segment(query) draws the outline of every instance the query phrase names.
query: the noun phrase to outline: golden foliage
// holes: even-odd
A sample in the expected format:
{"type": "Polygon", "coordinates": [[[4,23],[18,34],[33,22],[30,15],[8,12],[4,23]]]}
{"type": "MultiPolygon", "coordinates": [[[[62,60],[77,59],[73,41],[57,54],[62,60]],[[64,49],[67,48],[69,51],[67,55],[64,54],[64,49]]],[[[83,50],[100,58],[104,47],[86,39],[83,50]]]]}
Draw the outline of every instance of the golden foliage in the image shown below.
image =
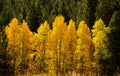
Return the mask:
{"type": "Polygon", "coordinates": [[[20,25],[18,24],[18,20],[15,18],[12,19],[12,20],[7,27],[6,25],[5,32],[7,37],[8,43],[8,44],[7,48],[10,55],[13,59],[12,61],[11,59],[11,63],[15,63],[15,60],[19,63],[15,64],[19,66],[19,64],[21,61],[21,56],[27,63],[27,60],[31,61],[29,64],[29,69],[31,69],[35,66],[32,66],[33,63],[32,62],[37,62],[35,63],[34,64],[38,69],[35,69],[43,72],[44,70],[46,71],[59,73],[67,73],[70,71],[83,72],[90,73],[92,68],[97,66],[98,67],[97,61],[99,61],[99,59],[105,59],[109,57],[107,45],[108,45],[108,41],[107,34],[107,32],[108,34],[110,29],[107,27],[105,27],[105,25],[101,19],[98,20],[93,27],[93,29],[91,30],[89,28],[85,22],[86,21],[81,21],[77,29],[76,31],[76,29],[75,22],[72,20],[70,20],[68,26],[65,22],[65,20],[63,16],[57,16],[54,21],[52,25],[53,25],[53,28],[51,30],[47,21],[46,21],[42,24],[40,26],[37,30],[37,33],[35,33],[31,32],[28,26],[27,22],[23,21],[24,22],[20,25]],[[35,58],[34,61],[32,59],[35,52],[32,50],[36,50],[35,58]],[[92,30],[92,37],[94,38],[91,38],[91,32],[92,30]],[[95,61],[92,60],[96,59],[95,60],[95,61]]]}
{"type": "Polygon", "coordinates": [[[104,60],[110,57],[110,54],[108,50],[108,46],[109,42],[107,36],[107,35],[109,32],[109,28],[105,26],[104,22],[100,19],[98,21],[97,20],[93,26],[92,32],[93,34],[93,42],[95,46],[95,53],[94,51],[95,62],[98,63],[102,60],[104,60]]]}

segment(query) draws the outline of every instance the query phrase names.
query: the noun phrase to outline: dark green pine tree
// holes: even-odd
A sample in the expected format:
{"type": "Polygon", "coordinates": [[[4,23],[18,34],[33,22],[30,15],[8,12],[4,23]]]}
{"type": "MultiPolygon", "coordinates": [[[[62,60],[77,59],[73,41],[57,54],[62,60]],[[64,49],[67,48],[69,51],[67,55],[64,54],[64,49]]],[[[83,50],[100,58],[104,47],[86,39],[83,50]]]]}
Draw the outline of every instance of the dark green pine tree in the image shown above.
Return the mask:
{"type": "Polygon", "coordinates": [[[112,16],[112,15],[116,9],[116,7],[117,9],[120,5],[117,4],[120,2],[120,1],[116,0],[98,0],[96,10],[95,16],[97,21],[100,17],[104,22],[106,26],[107,25],[108,25],[110,20],[112,16]]]}
{"type": "Polygon", "coordinates": [[[79,0],[77,3],[77,7],[76,7],[78,11],[77,10],[76,21],[78,25],[81,20],[85,20],[87,23],[89,27],[89,22],[90,14],[90,10],[88,4],[88,0],[79,0]]]}
{"type": "Polygon", "coordinates": [[[30,0],[28,4],[28,9],[27,18],[26,19],[30,28],[30,30],[36,32],[38,27],[39,27],[39,23],[40,25],[38,18],[42,17],[41,16],[41,11],[38,10],[42,10],[38,7],[38,4],[35,4],[36,2],[39,3],[38,0],[30,0]],[[37,10],[37,11],[36,12],[36,10],[37,10]]]}
{"type": "Polygon", "coordinates": [[[95,16],[96,8],[95,8],[97,5],[97,0],[88,0],[88,6],[90,10],[89,15],[89,20],[88,24],[90,27],[91,29],[94,24],[95,20],[95,16]]]}
{"type": "Polygon", "coordinates": [[[26,20],[28,12],[28,4],[27,6],[28,0],[23,1],[25,0],[1,0],[0,3],[1,4],[0,7],[0,24],[3,25],[7,25],[13,17],[16,17],[19,21],[21,23],[23,19],[26,20]]]}
{"type": "Polygon", "coordinates": [[[77,26],[81,20],[85,20],[86,21],[88,26],[90,27],[88,28],[92,28],[93,23],[94,25],[95,20],[95,16],[96,8],[95,8],[97,5],[97,0],[74,0],[74,3],[77,5],[73,5],[73,8],[74,14],[72,15],[76,15],[75,16],[73,20],[75,19],[77,26]],[[75,12],[76,12],[76,13],[75,14],[75,12]]]}
{"type": "Polygon", "coordinates": [[[14,9],[13,9],[11,0],[3,0],[2,3],[4,4],[1,5],[0,18],[0,24],[1,26],[6,25],[8,24],[10,20],[14,17],[15,13],[14,15],[14,9]]]}
{"type": "Polygon", "coordinates": [[[72,20],[76,21],[77,7],[77,1],[73,0],[64,0],[63,3],[64,1],[63,8],[64,6],[63,11],[63,16],[64,16],[67,23],[68,23],[71,18],[72,20]]]}
{"type": "Polygon", "coordinates": [[[113,14],[111,19],[109,25],[111,31],[112,32],[108,35],[110,43],[109,48],[110,51],[112,56],[111,57],[110,63],[107,64],[111,66],[110,69],[107,70],[110,70],[109,73],[116,72],[114,71],[119,72],[120,72],[120,11],[115,11],[114,14],[113,14]]]}
{"type": "Polygon", "coordinates": [[[0,0],[0,13],[2,11],[3,5],[3,0],[0,0]]]}
{"type": "Polygon", "coordinates": [[[9,61],[10,63],[10,58],[6,49],[7,49],[7,41],[5,33],[5,26],[0,26],[0,75],[1,75],[5,76],[3,75],[7,73],[5,72],[10,73],[14,72],[13,71],[13,67],[10,65],[9,61]]]}
{"type": "Polygon", "coordinates": [[[29,0],[12,0],[11,3],[12,1],[12,6],[14,10],[14,15],[15,13],[14,17],[15,17],[20,21],[18,22],[22,23],[22,21],[27,19],[27,16],[29,12],[27,11],[29,11],[28,8],[29,0]]]}
{"type": "MultiPolygon", "coordinates": [[[[44,17],[44,20],[47,20],[50,25],[50,28],[52,28],[52,23],[54,20],[54,19],[57,15],[56,16],[57,12],[56,9],[57,11],[57,6],[56,8],[57,4],[56,0],[45,0],[47,1],[45,5],[45,9],[44,9],[46,13],[44,17]]],[[[44,12],[43,11],[43,13],[44,13],[44,12]]]]}
{"type": "Polygon", "coordinates": [[[49,0],[31,0],[28,5],[29,9],[27,15],[27,21],[29,25],[31,31],[32,31],[36,32],[38,27],[39,27],[41,23],[42,23],[46,20],[50,22],[51,23],[53,19],[53,17],[52,17],[54,13],[53,14],[50,12],[54,12],[52,10],[52,6],[54,6],[50,3],[54,3],[49,0]]]}
{"type": "Polygon", "coordinates": [[[1,14],[1,13],[3,9],[3,0],[0,0],[0,24],[1,26],[4,22],[4,20],[1,14]]]}

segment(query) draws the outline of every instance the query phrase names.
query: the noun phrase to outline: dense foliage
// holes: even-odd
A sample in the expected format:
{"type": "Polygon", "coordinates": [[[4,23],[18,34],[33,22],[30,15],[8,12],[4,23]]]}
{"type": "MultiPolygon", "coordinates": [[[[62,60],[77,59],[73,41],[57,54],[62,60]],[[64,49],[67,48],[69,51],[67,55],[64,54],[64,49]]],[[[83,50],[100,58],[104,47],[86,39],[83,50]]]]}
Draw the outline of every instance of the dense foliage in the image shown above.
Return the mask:
{"type": "Polygon", "coordinates": [[[99,75],[103,76],[104,75],[113,76],[113,74],[118,74],[120,71],[120,40],[119,36],[120,28],[120,0],[0,0],[0,73],[5,73],[7,72],[16,74],[19,73],[24,74],[28,72],[35,73],[46,73],[60,75],[64,76],[64,75],[68,74],[72,75],[74,73],[82,75],[99,75]]]}
{"type": "Polygon", "coordinates": [[[89,28],[85,22],[86,21],[81,21],[77,30],[76,30],[75,26],[76,26],[74,21],[70,20],[68,26],[65,22],[65,20],[63,16],[57,16],[54,21],[53,23],[53,27],[51,30],[47,21],[46,21],[42,24],[41,24],[36,33],[31,32],[26,22],[24,21],[23,20],[22,24],[18,24],[18,20],[14,17],[9,24],[5,29],[5,33],[7,37],[8,42],[7,47],[7,52],[9,55],[11,59],[8,61],[13,68],[10,69],[13,70],[15,74],[21,73],[23,74],[28,72],[43,73],[47,73],[59,75],[71,74],[71,76],[73,72],[78,73],[82,75],[98,75],[102,74],[103,65],[106,64],[103,62],[111,57],[108,47],[109,42],[108,39],[107,34],[110,32],[109,27],[106,27],[102,20],[100,18],[93,26],[92,33],[91,33],[89,28]]]}

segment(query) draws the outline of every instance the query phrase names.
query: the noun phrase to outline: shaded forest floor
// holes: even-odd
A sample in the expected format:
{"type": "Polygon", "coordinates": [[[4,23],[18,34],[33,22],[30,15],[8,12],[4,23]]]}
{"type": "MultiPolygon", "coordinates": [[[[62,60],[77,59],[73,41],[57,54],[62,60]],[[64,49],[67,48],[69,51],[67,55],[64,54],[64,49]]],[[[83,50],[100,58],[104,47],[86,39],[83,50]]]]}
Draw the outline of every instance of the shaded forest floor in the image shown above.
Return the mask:
{"type": "MultiPolygon", "coordinates": [[[[71,73],[60,75],[61,74],[57,75],[54,73],[55,74],[51,73],[39,73],[35,74],[37,73],[31,73],[33,72],[29,73],[31,72],[24,74],[16,74],[18,75],[9,74],[5,73],[7,74],[0,74],[0,76],[101,76],[103,75],[93,74],[90,75],[77,73],[73,72],[71,75],[71,73]]],[[[114,74],[113,76],[120,76],[120,73],[116,73],[118,74],[114,74]]],[[[105,76],[107,76],[106,74],[105,76]]]]}

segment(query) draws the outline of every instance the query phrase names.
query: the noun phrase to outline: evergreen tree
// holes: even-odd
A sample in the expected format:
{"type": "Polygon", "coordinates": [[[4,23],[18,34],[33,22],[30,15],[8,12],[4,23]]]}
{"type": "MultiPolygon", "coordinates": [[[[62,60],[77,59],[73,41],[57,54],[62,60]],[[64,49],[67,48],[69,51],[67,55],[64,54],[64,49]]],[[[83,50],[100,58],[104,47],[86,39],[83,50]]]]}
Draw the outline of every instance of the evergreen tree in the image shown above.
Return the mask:
{"type": "MultiPolygon", "coordinates": [[[[90,14],[90,10],[88,6],[88,0],[81,0],[77,2],[78,4],[76,8],[78,8],[77,11],[78,9],[77,13],[76,20],[80,20],[78,21],[77,22],[80,22],[82,20],[86,21],[89,26],[89,20],[90,14]]],[[[78,24],[79,24],[80,23],[78,23],[78,24]]]]}
{"type": "Polygon", "coordinates": [[[6,25],[7,25],[12,18],[13,18],[15,14],[14,13],[14,9],[12,8],[12,4],[11,0],[3,0],[2,4],[3,2],[3,8],[1,9],[0,16],[0,25],[3,25],[1,26],[6,25]]]}
{"type": "Polygon", "coordinates": [[[112,69],[109,69],[111,73],[115,72],[115,71],[119,72],[120,70],[119,71],[120,67],[120,63],[119,65],[120,61],[119,58],[120,60],[120,35],[119,37],[120,33],[120,13],[119,15],[120,11],[116,11],[116,13],[115,11],[111,19],[109,24],[110,30],[110,34],[108,34],[110,43],[109,49],[112,55],[111,58],[109,65],[112,66],[110,68],[112,69]]]}
{"type": "Polygon", "coordinates": [[[23,1],[25,0],[11,0],[12,4],[12,8],[14,9],[14,15],[15,13],[14,17],[15,17],[20,21],[18,22],[22,23],[22,20],[26,20],[27,16],[29,12],[28,8],[29,2],[28,0],[23,1]]]}
{"type": "Polygon", "coordinates": [[[113,1],[115,0],[98,0],[97,7],[96,6],[96,11],[95,16],[97,21],[100,17],[104,22],[107,27],[109,23],[113,13],[114,13],[114,11],[120,10],[119,5],[120,7],[120,1],[118,0],[113,1]]]}
{"type": "Polygon", "coordinates": [[[7,71],[7,73],[11,73],[14,71],[10,69],[14,68],[12,67],[11,67],[10,63],[9,63],[11,58],[8,54],[7,49],[7,39],[5,33],[5,27],[4,26],[0,28],[0,73],[4,75],[4,73],[5,75],[7,71]]]}
{"type": "Polygon", "coordinates": [[[97,3],[98,0],[88,0],[88,6],[90,10],[89,16],[90,14],[89,19],[89,20],[88,24],[90,28],[91,29],[94,24],[95,20],[95,15],[97,3]]]}

